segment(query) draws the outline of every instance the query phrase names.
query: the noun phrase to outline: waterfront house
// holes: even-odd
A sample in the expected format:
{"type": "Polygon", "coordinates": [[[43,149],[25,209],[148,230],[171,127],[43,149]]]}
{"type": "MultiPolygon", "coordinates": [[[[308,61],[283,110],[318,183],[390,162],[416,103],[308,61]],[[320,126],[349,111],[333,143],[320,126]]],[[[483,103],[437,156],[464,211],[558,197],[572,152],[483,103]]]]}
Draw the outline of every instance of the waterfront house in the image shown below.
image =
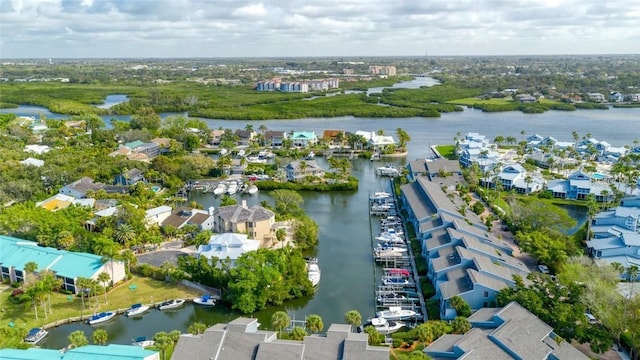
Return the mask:
{"type": "Polygon", "coordinates": [[[172,141],[173,142],[175,142],[175,140],[170,138],[155,138],[150,140],[151,143],[155,143],[158,147],[158,151],[160,155],[168,153],[170,150],[172,141]]]}
{"type": "Polygon", "coordinates": [[[0,359],[13,360],[76,360],[81,359],[104,360],[122,359],[131,360],[160,360],[160,353],[156,351],[148,350],[139,346],[112,344],[104,346],[100,345],[87,345],[62,351],[55,349],[48,349],[36,347],[25,349],[0,349],[0,359]]]}
{"type": "Polygon", "coordinates": [[[66,185],[59,190],[60,195],[61,194],[70,196],[76,199],[81,199],[86,198],[89,192],[97,192],[105,186],[103,183],[96,183],[92,178],[84,177],[66,185]]]}
{"type": "Polygon", "coordinates": [[[265,131],[264,133],[265,145],[279,147],[283,145],[283,141],[287,139],[288,137],[286,132],[284,131],[273,131],[269,130],[271,131],[265,131]]]}
{"type": "Polygon", "coordinates": [[[347,136],[345,131],[343,130],[325,130],[324,129],[322,138],[325,144],[330,145],[328,146],[335,145],[341,145],[339,141],[337,141],[338,136],[342,136],[343,140],[346,140],[347,136]]]}
{"type": "Polygon", "coordinates": [[[160,225],[170,216],[172,212],[172,207],[164,205],[158,207],[152,208],[145,211],[145,219],[144,219],[146,227],[150,227],[154,225],[160,225]]]}
{"type": "Polygon", "coordinates": [[[146,181],[144,177],[143,173],[140,169],[133,168],[122,173],[116,176],[114,180],[114,185],[119,185],[128,186],[135,185],[136,183],[141,181],[144,182],[146,181]]]}
{"type": "Polygon", "coordinates": [[[253,131],[245,130],[241,129],[237,129],[234,133],[234,136],[238,139],[237,143],[238,145],[247,146],[254,140],[256,133],[253,131]]]}
{"type": "Polygon", "coordinates": [[[550,180],[547,184],[546,189],[552,193],[553,197],[560,198],[583,200],[590,194],[594,195],[595,199],[600,202],[613,200],[613,193],[608,185],[593,183],[590,176],[580,171],[576,171],[568,176],[566,180],[559,179],[555,180],[550,180]]]}
{"type": "Polygon", "coordinates": [[[36,207],[41,207],[47,210],[52,211],[57,211],[66,208],[71,205],[84,206],[92,208],[95,203],[95,199],[90,198],[78,199],[74,198],[74,197],[62,194],[56,194],[42,201],[36,203],[36,207]]]}
{"type": "Polygon", "coordinates": [[[587,95],[587,99],[592,102],[602,103],[606,101],[606,99],[604,95],[600,93],[588,93],[587,95]]]}
{"type": "Polygon", "coordinates": [[[364,333],[355,333],[351,331],[352,326],[344,324],[331,324],[325,335],[313,335],[307,336],[301,341],[277,339],[277,331],[259,330],[260,325],[257,319],[240,317],[226,324],[220,323],[209,328],[201,335],[181,335],[172,356],[172,360],[256,360],[289,359],[309,360],[322,359],[349,360],[389,360],[389,347],[368,346],[368,335],[364,333]]]}
{"type": "Polygon", "coordinates": [[[293,146],[305,148],[314,145],[319,141],[314,131],[309,132],[307,131],[293,131],[291,137],[291,141],[292,139],[293,146]]]}
{"type": "Polygon", "coordinates": [[[26,263],[35,262],[38,266],[36,271],[51,270],[57,278],[62,280],[62,289],[75,293],[79,291],[75,284],[79,277],[97,279],[100,273],[107,272],[116,284],[126,277],[123,261],[104,261],[102,256],[86,253],[74,252],[41,246],[37,242],[6,236],[0,235],[0,270],[2,280],[8,279],[9,283],[24,282],[25,273],[24,268],[26,263]]]}
{"type": "Polygon", "coordinates": [[[299,181],[304,179],[309,176],[313,177],[324,178],[325,170],[321,168],[315,160],[294,160],[288,164],[285,168],[286,173],[286,177],[288,181],[299,181]]]}
{"type": "Polygon", "coordinates": [[[518,164],[514,164],[503,167],[499,173],[495,177],[482,179],[481,181],[484,185],[489,184],[492,188],[495,187],[495,182],[500,181],[504,190],[512,190],[512,189],[521,194],[527,194],[542,190],[544,186],[545,182],[543,178],[536,176],[529,176],[524,168],[518,164]]]}
{"type": "Polygon", "coordinates": [[[609,95],[609,101],[612,102],[623,102],[625,97],[624,94],[621,93],[616,91],[611,91],[609,95]]]}
{"type": "Polygon", "coordinates": [[[197,251],[197,257],[204,256],[208,258],[216,257],[222,260],[229,258],[231,262],[231,267],[235,265],[235,260],[239,258],[244,253],[257,250],[261,244],[261,240],[248,239],[248,235],[235,233],[223,233],[221,234],[215,234],[211,236],[209,242],[205,245],[198,246],[197,251]]]}
{"type": "Polygon", "coordinates": [[[381,149],[387,146],[392,146],[396,145],[395,139],[391,136],[379,134],[375,132],[371,131],[356,131],[355,135],[362,136],[366,141],[369,148],[376,151],[381,149]]]}
{"type": "Polygon", "coordinates": [[[519,94],[515,96],[515,100],[518,102],[523,103],[534,103],[537,101],[536,97],[533,96],[529,94],[519,94]]]}
{"type": "MultiPolygon", "coordinates": [[[[618,207],[610,210],[603,211],[594,216],[592,222],[591,231],[594,235],[587,243],[587,248],[590,255],[600,264],[610,265],[615,262],[621,264],[624,269],[627,269],[633,265],[640,267],[640,197],[632,197],[623,199],[618,207]]],[[[620,275],[624,278],[628,277],[627,272],[620,275]]]]}
{"type": "Polygon", "coordinates": [[[231,232],[234,233],[247,233],[251,239],[266,241],[270,241],[272,236],[272,226],[275,221],[275,213],[261,206],[257,205],[248,208],[244,199],[241,205],[224,206],[217,209],[214,213],[215,224],[214,225],[214,231],[221,233],[231,232]]]}
{"type": "Polygon", "coordinates": [[[207,230],[212,230],[214,226],[213,210],[211,209],[207,211],[185,207],[176,209],[174,213],[166,217],[162,222],[162,226],[170,226],[179,229],[188,224],[196,226],[200,231],[207,230]]]}
{"type": "Polygon", "coordinates": [[[219,145],[223,136],[225,132],[224,130],[220,129],[213,129],[215,130],[211,130],[210,135],[209,143],[212,145],[219,145]]]}
{"type": "Polygon", "coordinates": [[[443,335],[424,349],[425,353],[435,359],[468,359],[472,357],[476,359],[499,359],[509,360],[514,359],[567,360],[585,360],[589,358],[553,332],[552,328],[516,302],[512,302],[501,308],[484,308],[471,315],[468,319],[472,326],[472,330],[463,335],[451,334],[443,335]]]}

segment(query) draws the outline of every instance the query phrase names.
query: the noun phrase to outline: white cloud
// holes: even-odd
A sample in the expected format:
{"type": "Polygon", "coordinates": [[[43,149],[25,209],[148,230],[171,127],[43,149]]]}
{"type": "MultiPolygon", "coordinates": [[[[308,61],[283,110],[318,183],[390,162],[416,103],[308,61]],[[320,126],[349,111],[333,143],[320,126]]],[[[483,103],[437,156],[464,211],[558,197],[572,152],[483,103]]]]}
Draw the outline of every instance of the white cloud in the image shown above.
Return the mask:
{"type": "Polygon", "coordinates": [[[640,20],[640,0],[628,0],[621,4],[590,0],[406,0],[400,1],[372,0],[236,0],[15,0],[11,2],[0,0],[0,33],[2,37],[0,51],[1,57],[84,57],[275,56],[390,55],[422,55],[427,48],[432,55],[570,53],[631,53],[638,52],[640,20]]]}

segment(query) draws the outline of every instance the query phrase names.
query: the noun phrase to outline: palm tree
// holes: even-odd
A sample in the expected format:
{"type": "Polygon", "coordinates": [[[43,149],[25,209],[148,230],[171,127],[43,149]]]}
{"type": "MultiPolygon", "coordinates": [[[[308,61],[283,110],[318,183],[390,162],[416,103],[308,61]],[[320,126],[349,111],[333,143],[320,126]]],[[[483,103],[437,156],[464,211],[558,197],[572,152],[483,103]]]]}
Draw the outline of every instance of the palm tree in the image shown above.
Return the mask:
{"type": "Polygon", "coordinates": [[[107,284],[111,278],[111,277],[108,273],[104,272],[101,272],[98,276],[97,280],[101,283],[104,288],[105,305],[106,303],[107,305],[107,284]]]}
{"type": "Polygon", "coordinates": [[[166,350],[171,346],[172,342],[172,340],[168,333],[162,331],[155,334],[153,339],[154,341],[154,346],[159,350],[160,350],[162,357],[163,360],[165,360],[166,350]]]}
{"type": "Polygon", "coordinates": [[[526,175],[524,180],[527,186],[525,192],[528,196],[530,192],[530,185],[533,179],[532,178],[530,175],[526,175]]]}
{"type": "Polygon", "coordinates": [[[108,339],[108,334],[106,330],[102,329],[97,329],[93,331],[92,336],[92,342],[97,345],[104,345],[107,343],[108,339]]]}
{"type": "Polygon", "coordinates": [[[506,143],[511,145],[515,144],[517,140],[516,139],[515,137],[511,136],[507,136],[505,139],[506,143]]]}
{"type": "Polygon", "coordinates": [[[43,283],[43,288],[45,291],[48,298],[49,306],[49,314],[52,314],[52,307],[51,294],[54,290],[59,289],[62,285],[62,279],[56,277],[52,271],[48,270],[43,270],[40,275],[43,283]]]}
{"type": "Polygon", "coordinates": [[[109,262],[109,266],[111,270],[111,285],[113,286],[115,280],[114,269],[114,261],[120,258],[120,246],[116,243],[107,239],[103,241],[97,242],[94,246],[94,252],[98,255],[103,256],[102,261],[105,262],[109,262]]]}
{"type": "Polygon", "coordinates": [[[281,331],[285,328],[290,325],[290,319],[287,313],[283,311],[276,311],[271,317],[271,323],[274,329],[279,332],[279,335],[281,335],[281,331]]]}
{"type": "Polygon", "coordinates": [[[525,130],[521,130],[520,135],[521,133],[521,141],[524,141],[524,137],[526,133],[525,130]]]}
{"type": "Polygon", "coordinates": [[[37,284],[33,284],[33,285],[27,288],[26,293],[28,297],[32,300],[34,307],[35,318],[38,319],[38,312],[37,307],[38,303],[41,299],[42,295],[41,289],[37,284]]]}
{"type": "Polygon", "coordinates": [[[253,132],[254,128],[255,127],[251,124],[246,124],[244,129],[249,132],[253,132]]]}
{"type": "Polygon", "coordinates": [[[501,135],[499,135],[494,138],[494,143],[496,143],[499,147],[505,140],[505,138],[501,135]]]}
{"type": "Polygon", "coordinates": [[[72,332],[68,337],[69,342],[69,346],[72,348],[76,348],[88,345],[90,343],[89,342],[83,330],[79,330],[72,332]]]}
{"type": "Polygon", "coordinates": [[[126,223],[120,223],[117,227],[114,234],[115,240],[122,244],[126,246],[131,240],[135,239],[137,235],[135,230],[130,224],[126,223]]]}
{"type": "Polygon", "coordinates": [[[302,327],[301,326],[297,326],[295,327],[294,327],[291,333],[291,339],[300,341],[304,340],[304,337],[308,335],[307,331],[302,327]]]}
{"type": "Polygon", "coordinates": [[[421,342],[429,343],[433,341],[434,340],[434,336],[432,328],[429,323],[424,323],[419,325],[415,328],[416,334],[416,335],[421,342]]]}
{"type": "Polygon", "coordinates": [[[80,290],[82,304],[83,312],[85,307],[84,304],[84,295],[86,291],[87,287],[88,289],[90,279],[88,278],[82,277],[78,277],[76,280],[76,287],[79,288],[79,292],[80,290]]]}
{"type": "Polygon", "coordinates": [[[353,327],[353,326],[357,327],[361,325],[362,322],[362,318],[360,313],[356,310],[350,310],[345,313],[345,321],[353,327]]]}
{"type": "Polygon", "coordinates": [[[306,171],[309,166],[306,161],[302,160],[303,161],[300,161],[297,167],[297,168],[302,175],[305,176],[306,176],[306,171]]]}
{"type": "Polygon", "coordinates": [[[24,266],[24,279],[25,286],[29,286],[32,281],[35,274],[38,268],[38,264],[36,262],[30,261],[31,262],[27,262],[24,266]]]}
{"type": "Polygon", "coordinates": [[[458,316],[452,322],[453,333],[456,334],[464,334],[470,330],[471,329],[471,325],[468,320],[468,319],[464,317],[458,316]]]}
{"type": "Polygon", "coordinates": [[[191,324],[188,329],[188,331],[190,334],[197,335],[204,333],[206,331],[207,327],[204,323],[197,322],[192,324],[191,324]]]}
{"type": "Polygon", "coordinates": [[[262,134],[264,134],[268,129],[266,125],[262,124],[261,124],[258,129],[259,129],[262,134]]]}
{"type": "Polygon", "coordinates": [[[402,152],[406,151],[406,145],[411,139],[411,138],[407,132],[401,128],[396,128],[396,133],[398,137],[399,146],[402,152]]]}
{"type": "Polygon", "coordinates": [[[307,316],[306,322],[306,326],[312,334],[313,333],[317,333],[323,330],[324,326],[322,319],[319,315],[315,314],[314,314],[307,316]]]}
{"type": "Polygon", "coordinates": [[[126,261],[127,267],[127,273],[131,275],[131,267],[134,266],[134,268],[137,264],[137,258],[133,252],[132,250],[126,249],[128,250],[124,250],[121,254],[122,260],[126,261]]]}

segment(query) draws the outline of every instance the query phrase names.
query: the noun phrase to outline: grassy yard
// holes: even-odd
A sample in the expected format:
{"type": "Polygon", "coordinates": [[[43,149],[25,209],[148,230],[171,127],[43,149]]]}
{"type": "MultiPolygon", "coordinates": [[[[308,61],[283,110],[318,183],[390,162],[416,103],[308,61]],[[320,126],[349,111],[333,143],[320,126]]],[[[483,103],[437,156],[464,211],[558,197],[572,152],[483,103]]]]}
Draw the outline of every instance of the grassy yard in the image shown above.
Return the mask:
{"type": "Polygon", "coordinates": [[[436,147],[437,150],[440,154],[443,157],[450,160],[454,160],[456,158],[455,153],[455,145],[440,145],[436,147]]]}
{"type": "MultiPolygon", "coordinates": [[[[128,308],[133,303],[143,303],[160,302],[166,299],[177,298],[190,298],[200,296],[198,292],[180,285],[175,285],[142,277],[134,277],[107,293],[107,301],[106,305],[104,294],[94,297],[89,300],[85,299],[85,309],[83,310],[82,301],[80,297],[66,295],[54,292],[51,297],[53,313],[45,318],[41,306],[38,307],[38,319],[35,318],[34,309],[31,302],[25,304],[15,305],[8,300],[13,288],[8,288],[0,293],[0,328],[7,327],[11,322],[16,327],[22,327],[27,329],[82,315],[86,316],[101,311],[128,308]],[[135,289],[129,288],[135,284],[135,289]]],[[[0,348],[3,347],[3,339],[0,339],[0,348]]]]}

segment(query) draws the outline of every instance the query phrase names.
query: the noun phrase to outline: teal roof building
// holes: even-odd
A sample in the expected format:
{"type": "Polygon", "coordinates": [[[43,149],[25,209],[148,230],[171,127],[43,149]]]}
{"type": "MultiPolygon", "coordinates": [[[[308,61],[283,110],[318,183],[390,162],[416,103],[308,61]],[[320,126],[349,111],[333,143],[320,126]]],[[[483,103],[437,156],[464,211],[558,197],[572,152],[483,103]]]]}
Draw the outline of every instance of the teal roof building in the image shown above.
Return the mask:
{"type": "Polygon", "coordinates": [[[73,252],[40,246],[36,242],[7,236],[0,235],[0,276],[2,280],[9,278],[11,283],[24,281],[24,268],[27,263],[34,261],[37,265],[37,272],[48,270],[54,272],[57,277],[63,280],[63,287],[67,290],[76,292],[75,281],[80,277],[96,279],[101,272],[107,272],[113,279],[116,284],[125,278],[124,264],[120,261],[103,261],[101,256],[87,253],[73,252]]]}
{"type": "Polygon", "coordinates": [[[76,348],[63,352],[59,350],[51,349],[31,348],[26,350],[10,349],[0,349],[0,359],[5,360],[84,360],[88,359],[95,360],[160,360],[159,352],[148,350],[141,347],[135,346],[111,344],[106,346],[89,345],[76,348]]]}

